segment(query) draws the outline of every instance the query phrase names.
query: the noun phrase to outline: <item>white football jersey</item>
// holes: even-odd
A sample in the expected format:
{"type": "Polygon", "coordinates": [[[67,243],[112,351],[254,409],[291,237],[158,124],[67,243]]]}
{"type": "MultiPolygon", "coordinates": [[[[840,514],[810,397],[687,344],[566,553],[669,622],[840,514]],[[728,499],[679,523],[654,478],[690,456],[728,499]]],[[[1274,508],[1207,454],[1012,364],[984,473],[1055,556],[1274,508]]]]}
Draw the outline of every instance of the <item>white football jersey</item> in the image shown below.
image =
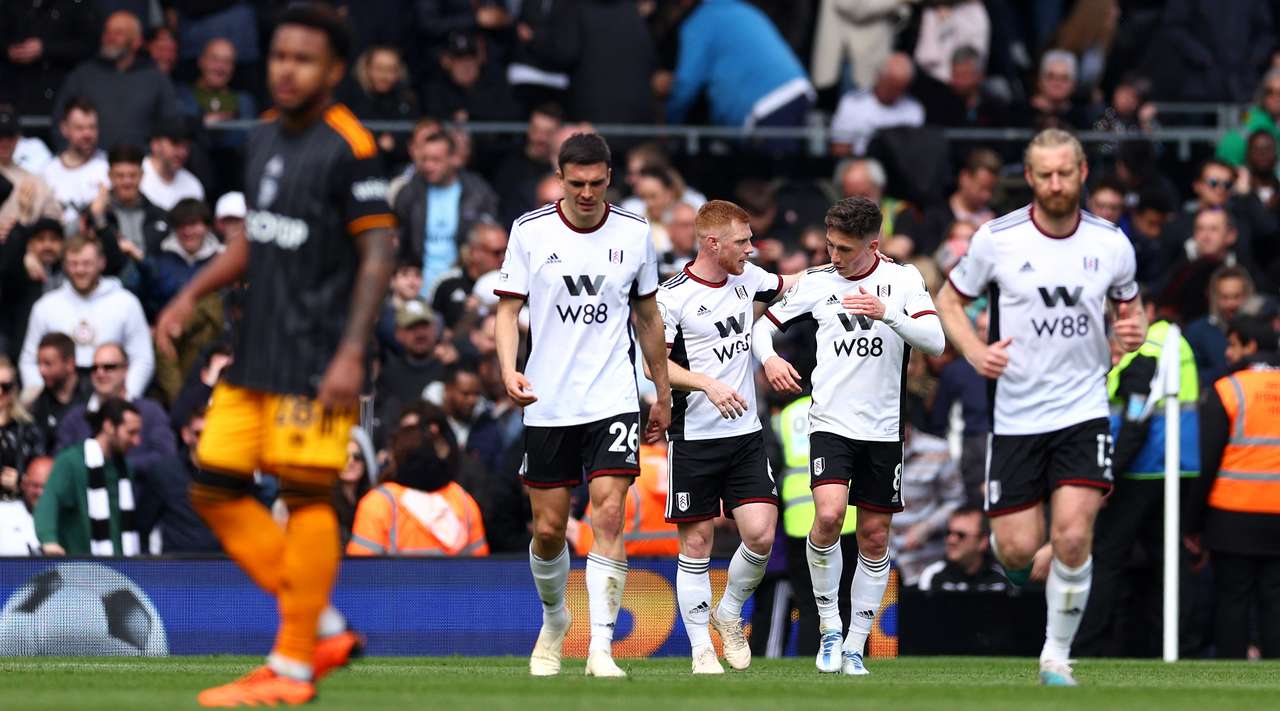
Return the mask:
{"type": "Polygon", "coordinates": [[[863,288],[884,302],[887,312],[903,313],[913,318],[937,314],[919,271],[913,266],[876,261],[869,272],[853,279],[841,276],[833,265],[811,268],[766,314],[782,331],[795,322],[811,317],[818,323],[816,368],[812,374],[812,402],[809,412],[809,432],[825,432],[856,440],[892,442],[901,440],[905,390],[905,373],[911,347],[891,328],[881,321],[848,313],[842,304],[842,297],[863,288]]]}
{"type": "Polygon", "coordinates": [[[672,418],[667,437],[672,441],[712,439],[737,436],[761,430],[761,423],[757,414],[751,346],[754,301],[771,302],[782,286],[782,278],[748,262],[742,275],[730,275],[719,283],[707,282],[694,275],[687,266],[659,288],[657,299],[671,360],[691,371],[709,376],[731,387],[748,402],[748,410],[735,419],[725,419],[704,393],[673,390],[672,418]]]}
{"type": "Polygon", "coordinates": [[[1106,376],[1111,364],[1105,320],[1105,300],[1130,301],[1140,294],[1135,279],[1135,255],[1131,243],[1116,226],[1083,210],[1073,234],[1059,239],[1042,231],[1035,222],[1031,205],[984,224],[974,235],[967,252],[949,276],[951,284],[963,297],[976,298],[987,292],[990,300],[989,342],[1012,336],[1008,365],[996,382],[993,399],[994,433],[1014,435],[1046,433],[1108,415],[1106,376]]]}
{"type": "Polygon", "coordinates": [[[524,409],[524,423],[533,426],[564,426],[588,423],[640,409],[632,351],[636,346],[630,324],[630,297],[653,295],[657,288],[657,260],[646,219],[608,204],[603,219],[596,227],[582,230],[571,225],[556,202],[525,214],[514,222],[495,294],[528,299],[531,349],[524,371],[538,400],[524,409]]]}

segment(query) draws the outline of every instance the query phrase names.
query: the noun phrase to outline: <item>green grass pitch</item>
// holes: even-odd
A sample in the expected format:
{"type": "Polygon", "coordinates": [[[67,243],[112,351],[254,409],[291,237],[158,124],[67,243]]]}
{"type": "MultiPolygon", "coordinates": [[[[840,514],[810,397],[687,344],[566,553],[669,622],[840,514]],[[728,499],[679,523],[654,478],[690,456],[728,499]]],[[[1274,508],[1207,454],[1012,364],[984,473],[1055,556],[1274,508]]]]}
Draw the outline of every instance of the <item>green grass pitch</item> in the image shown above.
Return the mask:
{"type": "MultiPolygon", "coordinates": [[[[363,660],[325,680],[311,709],[410,710],[427,709],[500,711],[541,709],[607,711],[661,711],[683,709],[827,709],[1025,711],[1081,709],[1232,711],[1240,709],[1280,709],[1280,663],[1184,662],[1172,665],[1147,661],[1087,660],[1076,665],[1082,688],[1050,689],[1037,687],[1035,660],[999,658],[914,658],[869,660],[870,677],[819,676],[808,659],[756,660],[749,672],[693,678],[686,659],[620,660],[631,676],[624,680],[584,679],[581,660],[567,661],[559,678],[534,679],[527,676],[525,658],[450,658],[380,658],[363,660]]],[[[117,709],[125,711],[196,708],[193,697],[199,688],[222,683],[246,671],[259,660],[242,657],[184,657],[152,660],[126,659],[0,658],[0,709],[117,709]]]]}

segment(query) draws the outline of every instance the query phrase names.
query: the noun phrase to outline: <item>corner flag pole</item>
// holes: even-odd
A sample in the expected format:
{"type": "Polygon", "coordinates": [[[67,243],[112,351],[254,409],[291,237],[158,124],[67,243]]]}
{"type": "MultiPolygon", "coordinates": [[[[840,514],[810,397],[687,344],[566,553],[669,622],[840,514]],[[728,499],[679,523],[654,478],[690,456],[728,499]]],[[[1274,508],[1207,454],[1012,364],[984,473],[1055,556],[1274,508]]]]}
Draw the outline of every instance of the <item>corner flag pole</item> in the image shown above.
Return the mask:
{"type": "Polygon", "coordinates": [[[1161,386],[1165,408],[1164,531],[1163,659],[1167,662],[1177,661],[1179,653],[1179,578],[1180,556],[1180,502],[1179,489],[1181,470],[1180,461],[1180,432],[1181,404],[1178,398],[1180,387],[1180,348],[1182,339],[1178,325],[1170,324],[1162,348],[1160,368],[1163,375],[1161,386]]]}

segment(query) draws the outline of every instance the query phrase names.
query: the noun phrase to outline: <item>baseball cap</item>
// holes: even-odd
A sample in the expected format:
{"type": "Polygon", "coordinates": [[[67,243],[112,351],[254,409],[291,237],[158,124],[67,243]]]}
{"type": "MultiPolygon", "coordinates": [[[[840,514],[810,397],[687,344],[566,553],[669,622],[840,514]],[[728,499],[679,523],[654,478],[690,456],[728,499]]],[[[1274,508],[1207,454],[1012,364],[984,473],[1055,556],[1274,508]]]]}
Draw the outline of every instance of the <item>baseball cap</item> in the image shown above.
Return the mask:
{"type": "Polygon", "coordinates": [[[445,49],[446,53],[452,56],[473,56],[479,53],[476,41],[474,37],[471,33],[459,30],[455,30],[447,36],[445,49]]]}
{"type": "Polygon", "coordinates": [[[20,133],[20,127],[17,114],[11,105],[0,105],[0,135],[10,136],[20,133]]]}
{"type": "Polygon", "coordinates": [[[172,141],[191,141],[195,135],[189,121],[182,117],[170,117],[159,122],[152,131],[152,138],[166,138],[172,141]]]}
{"type": "Polygon", "coordinates": [[[397,310],[395,320],[397,328],[407,328],[421,322],[434,323],[434,315],[427,303],[421,299],[411,299],[402,304],[397,310]]]}
{"type": "Polygon", "coordinates": [[[224,194],[218,198],[215,208],[215,219],[229,218],[239,218],[244,219],[247,214],[247,208],[245,196],[242,192],[232,191],[224,194]]]}

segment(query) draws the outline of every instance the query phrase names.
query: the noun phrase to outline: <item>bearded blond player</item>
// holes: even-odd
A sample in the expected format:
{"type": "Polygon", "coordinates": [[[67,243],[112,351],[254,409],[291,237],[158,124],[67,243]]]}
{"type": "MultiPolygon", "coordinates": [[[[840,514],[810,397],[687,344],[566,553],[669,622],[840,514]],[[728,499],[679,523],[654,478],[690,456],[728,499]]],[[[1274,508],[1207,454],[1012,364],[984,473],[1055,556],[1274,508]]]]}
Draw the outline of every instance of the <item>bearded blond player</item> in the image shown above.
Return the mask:
{"type": "Polygon", "coordinates": [[[1031,204],[981,226],[936,302],[949,339],[980,374],[991,380],[992,433],[989,444],[985,507],[991,519],[994,551],[1014,582],[1024,579],[1045,537],[1044,505],[1049,504],[1052,559],[1046,587],[1048,613],[1045,644],[1040,657],[1040,682],[1045,685],[1076,686],[1068,654],[1087,603],[1092,579],[1092,530],[1103,496],[1112,488],[1106,374],[1110,366],[1106,314],[1108,301],[1115,305],[1114,334],[1128,352],[1141,346],[1147,328],[1136,282],[1133,246],[1116,226],[1079,208],[1079,198],[1088,169],[1081,144],[1067,132],[1051,129],[1036,135],[1024,155],[1025,177],[1035,196],[1031,204]],[[985,293],[990,301],[989,343],[982,343],[965,313],[965,304],[985,293]]]}

